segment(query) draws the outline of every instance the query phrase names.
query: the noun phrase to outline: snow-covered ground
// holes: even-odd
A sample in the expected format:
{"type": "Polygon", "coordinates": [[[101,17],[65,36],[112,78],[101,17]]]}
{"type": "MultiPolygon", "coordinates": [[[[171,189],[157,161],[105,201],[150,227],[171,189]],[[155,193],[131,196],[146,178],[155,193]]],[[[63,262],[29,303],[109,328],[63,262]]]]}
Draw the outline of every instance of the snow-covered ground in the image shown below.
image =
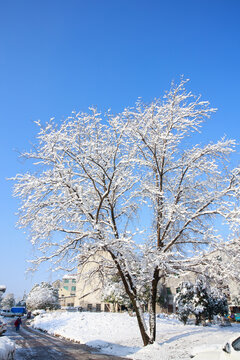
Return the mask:
{"type": "Polygon", "coordinates": [[[98,348],[100,352],[107,354],[122,356],[137,360],[153,360],[158,359],[165,360],[190,359],[190,354],[194,353],[194,348],[204,348],[210,345],[221,345],[234,335],[240,335],[240,324],[234,324],[228,327],[223,327],[215,325],[210,327],[197,326],[193,325],[184,325],[174,318],[169,318],[162,316],[157,318],[157,336],[156,343],[143,348],[136,318],[130,316],[126,313],[74,313],[54,311],[37,316],[32,322],[32,326],[46,331],[49,333],[80,342],[98,348]]]}

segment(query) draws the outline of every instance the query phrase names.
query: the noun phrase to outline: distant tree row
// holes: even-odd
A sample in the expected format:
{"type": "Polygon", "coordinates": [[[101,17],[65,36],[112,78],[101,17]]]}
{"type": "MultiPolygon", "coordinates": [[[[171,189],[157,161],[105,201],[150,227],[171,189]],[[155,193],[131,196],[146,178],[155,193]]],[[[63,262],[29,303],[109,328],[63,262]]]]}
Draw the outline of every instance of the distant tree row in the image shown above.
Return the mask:
{"type": "Polygon", "coordinates": [[[48,309],[52,310],[60,307],[59,300],[58,289],[55,288],[50,284],[46,282],[41,282],[40,284],[36,284],[29,293],[28,296],[24,295],[23,299],[16,303],[14,296],[15,295],[11,293],[7,294],[2,298],[0,302],[0,306],[2,309],[6,309],[10,310],[14,305],[19,306],[27,306],[27,310],[34,310],[41,309],[45,310],[48,309]]]}

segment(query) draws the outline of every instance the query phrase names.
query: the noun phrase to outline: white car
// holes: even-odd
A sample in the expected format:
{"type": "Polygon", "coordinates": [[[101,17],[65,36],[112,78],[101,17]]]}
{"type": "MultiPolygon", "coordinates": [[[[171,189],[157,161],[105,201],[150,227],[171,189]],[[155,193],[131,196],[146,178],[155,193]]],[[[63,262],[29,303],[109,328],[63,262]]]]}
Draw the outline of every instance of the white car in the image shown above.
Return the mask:
{"type": "Polygon", "coordinates": [[[3,323],[0,319],[0,337],[5,331],[6,333],[7,328],[5,323],[3,323]]]}
{"type": "Polygon", "coordinates": [[[240,360],[240,336],[235,337],[230,339],[223,347],[219,349],[205,350],[201,351],[194,356],[190,356],[196,360],[240,360]]]}
{"type": "Polygon", "coordinates": [[[0,315],[6,317],[15,317],[13,316],[17,315],[9,310],[1,310],[0,315]]]}

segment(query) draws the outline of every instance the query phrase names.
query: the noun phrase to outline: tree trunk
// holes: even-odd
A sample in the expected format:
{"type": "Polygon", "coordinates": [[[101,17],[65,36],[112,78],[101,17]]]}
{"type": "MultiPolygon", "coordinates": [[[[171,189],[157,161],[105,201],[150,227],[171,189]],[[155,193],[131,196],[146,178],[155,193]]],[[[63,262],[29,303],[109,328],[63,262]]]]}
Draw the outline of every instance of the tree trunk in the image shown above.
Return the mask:
{"type": "Polygon", "coordinates": [[[135,300],[133,301],[132,301],[134,309],[136,313],[139,329],[140,331],[144,346],[151,344],[150,338],[148,334],[147,335],[147,330],[145,325],[145,321],[144,321],[142,312],[140,307],[140,303],[138,306],[135,300]]]}
{"type": "Polygon", "coordinates": [[[147,329],[145,323],[145,322],[141,308],[141,306],[137,299],[137,293],[132,281],[130,274],[126,274],[122,269],[115,255],[109,250],[108,250],[117,268],[119,274],[123,283],[124,287],[129,298],[130,299],[134,309],[135,310],[139,328],[143,342],[144,346],[151,344],[149,334],[148,336],[147,329]]]}
{"type": "Polygon", "coordinates": [[[195,321],[195,325],[197,325],[197,326],[201,324],[201,314],[196,314],[195,316],[196,320],[195,321]]]}
{"type": "Polygon", "coordinates": [[[159,276],[159,272],[158,268],[155,268],[154,274],[153,276],[151,292],[150,297],[150,303],[149,318],[150,338],[150,342],[151,344],[155,341],[156,337],[156,308],[157,292],[157,288],[159,280],[160,280],[159,276]]]}

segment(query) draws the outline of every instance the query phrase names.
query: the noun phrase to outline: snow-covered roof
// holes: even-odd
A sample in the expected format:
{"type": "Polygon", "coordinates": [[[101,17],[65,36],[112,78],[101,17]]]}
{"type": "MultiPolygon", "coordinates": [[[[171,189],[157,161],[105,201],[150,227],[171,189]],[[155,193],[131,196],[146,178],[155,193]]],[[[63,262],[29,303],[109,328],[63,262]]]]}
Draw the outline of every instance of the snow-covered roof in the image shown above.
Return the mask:
{"type": "Polygon", "coordinates": [[[67,274],[63,276],[63,279],[76,279],[77,278],[77,274],[67,274]]]}

